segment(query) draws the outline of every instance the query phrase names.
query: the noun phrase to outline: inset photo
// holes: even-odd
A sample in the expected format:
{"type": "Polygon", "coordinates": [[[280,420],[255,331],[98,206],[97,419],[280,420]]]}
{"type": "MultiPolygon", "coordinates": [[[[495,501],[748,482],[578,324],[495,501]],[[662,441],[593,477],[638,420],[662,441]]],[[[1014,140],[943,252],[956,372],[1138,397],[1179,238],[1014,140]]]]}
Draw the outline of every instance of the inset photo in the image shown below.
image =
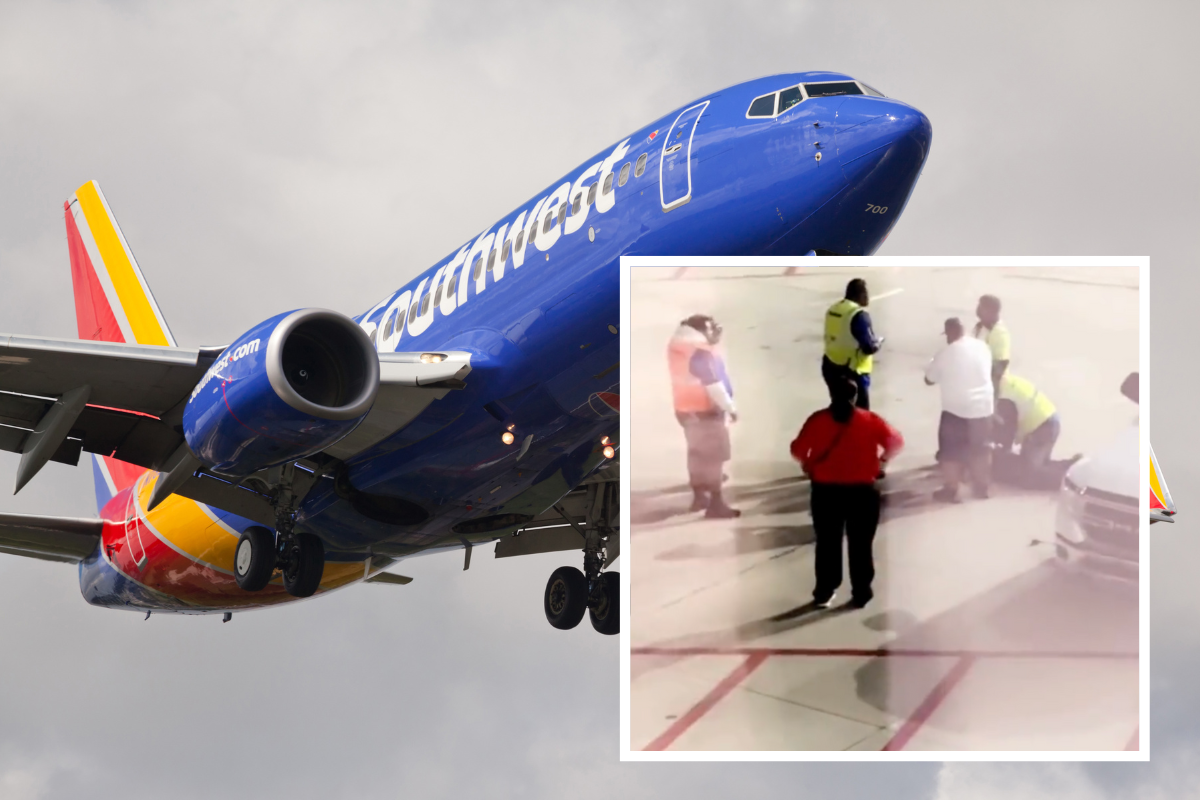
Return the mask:
{"type": "Polygon", "coordinates": [[[623,503],[625,594],[622,605],[623,760],[1147,760],[1147,546],[1151,517],[1170,520],[1164,480],[1151,471],[1146,391],[1148,261],[1144,259],[1008,258],[705,258],[622,258],[623,503]]]}

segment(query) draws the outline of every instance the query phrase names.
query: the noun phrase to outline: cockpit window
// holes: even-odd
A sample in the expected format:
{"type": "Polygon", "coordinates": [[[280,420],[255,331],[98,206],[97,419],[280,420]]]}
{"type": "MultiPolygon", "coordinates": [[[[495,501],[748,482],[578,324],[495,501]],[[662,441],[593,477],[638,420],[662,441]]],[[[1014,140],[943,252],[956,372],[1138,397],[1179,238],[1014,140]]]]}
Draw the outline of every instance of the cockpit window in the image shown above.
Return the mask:
{"type": "Polygon", "coordinates": [[[779,112],[780,114],[803,101],[803,97],[799,87],[792,87],[782,90],[779,94],[779,112]]]}
{"type": "Polygon", "coordinates": [[[774,93],[769,95],[763,96],[755,99],[752,103],[747,114],[750,117],[770,117],[774,115],[775,103],[775,99],[776,95],[774,93]]]}
{"type": "Polygon", "coordinates": [[[832,82],[830,83],[804,84],[804,87],[808,97],[812,98],[842,95],[861,95],[864,93],[855,82],[832,82]]]}
{"type": "Polygon", "coordinates": [[[864,89],[865,93],[869,96],[882,97],[886,96],[880,92],[872,87],[864,83],[859,82],[859,85],[864,89]]]}

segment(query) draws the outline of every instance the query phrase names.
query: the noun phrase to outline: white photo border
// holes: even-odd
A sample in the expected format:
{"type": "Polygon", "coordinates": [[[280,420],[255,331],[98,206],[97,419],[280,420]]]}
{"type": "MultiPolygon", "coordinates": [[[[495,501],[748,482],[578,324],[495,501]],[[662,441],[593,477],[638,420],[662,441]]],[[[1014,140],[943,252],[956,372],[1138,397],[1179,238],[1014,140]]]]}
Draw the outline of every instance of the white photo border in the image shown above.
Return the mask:
{"type": "Polygon", "coordinates": [[[751,267],[758,268],[871,267],[1013,267],[1038,268],[1122,267],[1138,269],[1139,335],[1139,405],[1141,460],[1142,513],[1139,526],[1139,702],[1138,751],[663,751],[631,751],[630,671],[631,667],[630,616],[630,588],[633,569],[630,544],[630,449],[636,447],[630,436],[630,415],[627,410],[619,416],[622,474],[620,486],[620,553],[625,555],[620,586],[620,757],[622,761],[710,762],[783,761],[852,762],[903,762],[990,761],[994,762],[1065,761],[1149,762],[1149,499],[1150,386],[1149,375],[1149,257],[1073,256],[1049,256],[823,257],[623,256],[620,260],[620,380],[623,409],[631,409],[630,348],[630,270],[634,267],[751,267]]]}

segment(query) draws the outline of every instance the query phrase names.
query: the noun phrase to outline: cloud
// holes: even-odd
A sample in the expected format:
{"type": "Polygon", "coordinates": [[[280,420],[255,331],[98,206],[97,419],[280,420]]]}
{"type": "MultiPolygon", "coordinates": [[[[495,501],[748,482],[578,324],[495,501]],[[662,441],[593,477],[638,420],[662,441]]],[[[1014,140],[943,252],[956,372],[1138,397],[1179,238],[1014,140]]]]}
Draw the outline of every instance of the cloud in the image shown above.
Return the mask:
{"type": "Polygon", "coordinates": [[[1015,797],[1025,800],[1197,800],[1200,796],[1200,763],[1197,759],[1199,749],[1194,742],[1184,746],[1159,748],[1149,763],[1020,763],[1016,764],[955,762],[943,764],[937,776],[936,787],[931,800],[1004,800],[1015,797]]]}

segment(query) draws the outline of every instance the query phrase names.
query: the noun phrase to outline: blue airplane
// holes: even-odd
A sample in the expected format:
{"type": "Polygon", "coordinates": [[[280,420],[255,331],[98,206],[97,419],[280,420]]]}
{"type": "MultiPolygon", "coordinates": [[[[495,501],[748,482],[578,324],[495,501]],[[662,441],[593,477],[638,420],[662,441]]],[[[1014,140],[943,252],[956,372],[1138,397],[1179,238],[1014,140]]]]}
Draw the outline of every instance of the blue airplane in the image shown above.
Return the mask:
{"type": "Polygon", "coordinates": [[[84,599],[95,605],[154,613],[224,614],[322,594],[357,582],[408,583],[387,567],[418,554],[462,548],[466,570],[474,546],[495,541],[497,557],[572,550],[583,551],[583,569],[561,566],[545,586],[544,610],[552,626],[572,629],[586,613],[604,635],[618,632],[618,547],[619,259],[622,255],[870,255],[878,249],[906,207],[929,152],[932,127],[923,113],[843,73],[807,72],[752,80],[687,103],[594,155],[356,318],[313,308],[275,315],[223,348],[179,348],[99,187],[84,183],[64,205],[78,324],[78,341],[4,335],[0,340],[0,448],[19,453],[18,491],[50,460],[77,465],[82,452],[91,453],[100,515],[95,519],[0,514],[0,552],[77,563],[84,599]]]}

